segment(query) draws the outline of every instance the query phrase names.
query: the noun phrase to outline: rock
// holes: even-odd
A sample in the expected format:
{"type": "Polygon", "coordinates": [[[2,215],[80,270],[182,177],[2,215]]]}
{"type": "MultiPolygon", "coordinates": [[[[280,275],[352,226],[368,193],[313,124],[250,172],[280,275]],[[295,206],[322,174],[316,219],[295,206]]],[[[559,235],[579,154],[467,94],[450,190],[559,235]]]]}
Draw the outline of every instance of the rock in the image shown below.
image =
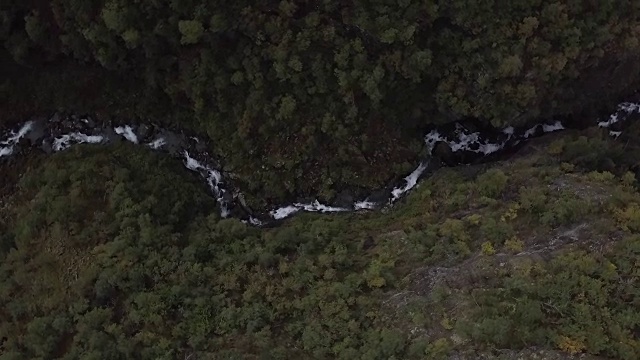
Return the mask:
{"type": "Polygon", "coordinates": [[[422,160],[424,161],[428,161],[428,164],[426,169],[423,174],[422,178],[429,176],[431,174],[441,168],[445,165],[440,159],[436,158],[432,158],[427,160],[428,159],[422,160]]]}
{"type": "Polygon", "coordinates": [[[59,112],[55,112],[50,118],[49,121],[52,122],[60,122],[61,118],[61,114],[59,112]]]}
{"type": "Polygon", "coordinates": [[[353,206],[355,200],[351,192],[347,190],[342,190],[336,197],[333,203],[334,206],[351,209],[353,206]]]}
{"type": "Polygon", "coordinates": [[[61,121],[61,124],[64,129],[73,129],[74,127],[74,123],[75,123],[73,119],[65,119],[61,121]]]}
{"type": "Polygon", "coordinates": [[[102,134],[106,140],[106,142],[114,144],[120,143],[123,139],[120,135],[116,134],[112,127],[107,127],[101,131],[102,134]]]}
{"type": "Polygon", "coordinates": [[[236,191],[235,197],[237,200],[239,204],[247,213],[252,214],[252,211],[248,205],[247,206],[246,200],[243,194],[239,192],[236,191]]]}
{"type": "Polygon", "coordinates": [[[455,153],[455,161],[454,165],[463,164],[472,164],[477,160],[481,160],[486,158],[486,155],[480,154],[477,153],[472,151],[466,150],[462,150],[460,151],[455,153]]]}
{"type": "Polygon", "coordinates": [[[47,154],[49,154],[53,153],[53,150],[51,142],[47,139],[46,139],[44,140],[43,140],[42,144],[40,147],[41,150],[47,154]]]}
{"type": "Polygon", "coordinates": [[[432,155],[440,160],[444,163],[450,166],[458,164],[458,162],[454,153],[451,148],[447,143],[440,141],[435,146],[432,155]]]}
{"type": "Polygon", "coordinates": [[[388,202],[391,196],[390,195],[390,191],[386,189],[382,189],[374,192],[370,194],[367,198],[368,200],[377,204],[384,204],[388,202]]]}
{"type": "Polygon", "coordinates": [[[233,203],[234,199],[233,195],[231,192],[227,191],[225,191],[222,196],[222,201],[223,201],[230,204],[233,203]]]}
{"type": "Polygon", "coordinates": [[[195,144],[194,145],[195,150],[200,153],[206,152],[207,148],[205,143],[201,141],[194,141],[195,144]]]}
{"type": "Polygon", "coordinates": [[[310,204],[314,203],[317,199],[314,197],[297,197],[295,203],[306,204],[310,204]]]}
{"type": "Polygon", "coordinates": [[[92,129],[95,128],[96,125],[94,120],[90,117],[86,117],[86,119],[85,123],[87,127],[92,129]]]}
{"type": "Polygon", "coordinates": [[[15,146],[16,150],[20,150],[27,149],[31,146],[31,141],[25,137],[22,137],[15,146]]]}
{"type": "Polygon", "coordinates": [[[136,130],[136,132],[140,142],[145,142],[150,133],[150,127],[147,125],[143,124],[139,126],[138,126],[136,130]]]}
{"type": "Polygon", "coordinates": [[[460,124],[466,129],[470,132],[472,133],[480,131],[480,130],[477,124],[478,124],[478,120],[469,118],[470,119],[466,119],[462,120],[460,124]]]}
{"type": "Polygon", "coordinates": [[[162,132],[162,136],[165,140],[165,144],[164,148],[167,152],[173,156],[179,155],[183,149],[183,144],[185,144],[184,139],[174,133],[166,130],[162,132]]]}
{"type": "Polygon", "coordinates": [[[32,130],[28,133],[24,136],[31,141],[31,146],[37,146],[43,139],[46,135],[45,128],[45,123],[46,119],[42,118],[31,119],[34,123],[32,130]]]}

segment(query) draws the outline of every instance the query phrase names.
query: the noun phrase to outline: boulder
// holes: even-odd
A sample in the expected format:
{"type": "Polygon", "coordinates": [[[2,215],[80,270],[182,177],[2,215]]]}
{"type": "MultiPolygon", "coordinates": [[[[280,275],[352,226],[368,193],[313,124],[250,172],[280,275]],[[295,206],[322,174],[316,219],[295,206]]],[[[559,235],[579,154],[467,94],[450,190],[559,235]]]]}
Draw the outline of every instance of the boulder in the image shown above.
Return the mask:
{"type": "Polygon", "coordinates": [[[333,202],[333,205],[339,207],[350,209],[352,208],[355,200],[354,197],[351,192],[347,190],[344,190],[339,193],[338,194],[333,202]]]}
{"type": "Polygon", "coordinates": [[[373,202],[377,204],[384,204],[388,202],[391,196],[390,193],[391,192],[387,189],[383,189],[381,190],[375,191],[372,193],[367,197],[368,201],[373,202]]]}
{"type": "Polygon", "coordinates": [[[437,158],[444,163],[449,166],[453,166],[458,164],[458,160],[455,154],[447,143],[440,141],[435,146],[432,155],[437,158]]]}
{"type": "Polygon", "coordinates": [[[48,139],[44,139],[46,140],[43,140],[42,144],[40,147],[41,150],[47,154],[49,154],[53,153],[53,150],[51,141],[48,139]]]}

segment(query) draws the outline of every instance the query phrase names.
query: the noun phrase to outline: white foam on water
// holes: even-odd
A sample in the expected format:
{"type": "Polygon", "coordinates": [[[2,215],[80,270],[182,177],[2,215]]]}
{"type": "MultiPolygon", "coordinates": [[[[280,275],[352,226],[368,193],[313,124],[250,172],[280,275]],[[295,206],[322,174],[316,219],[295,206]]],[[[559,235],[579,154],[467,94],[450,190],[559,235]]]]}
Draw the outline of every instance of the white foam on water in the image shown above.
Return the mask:
{"type": "Polygon", "coordinates": [[[11,155],[13,152],[13,147],[0,147],[0,157],[5,156],[11,155]]]}
{"type": "Polygon", "coordinates": [[[33,129],[33,126],[34,122],[32,121],[27,121],[21,128],[21,129],[7,140],[7,141],[16,143],[29,132],[33,129]]]}
{"type": "Polygon", "coordinates": [[[205,167],[200,163],[200,162],[193,158],[189,155],[188,151],[184,150],[185,162],[185,166],[189,169],[195,171],[205,167]]]}
{"type": "Polygon", "coordinates": [[[598,126],[602,128],[607,128],[621,120],[618,115],[618,112],[625,112],[628,114],[635,112],[640,112],[640,104],[627,102],[625,102],[618,105],[616,113],[610,115],[608,120],[598,122],[598,126]]]}
{"type": "Polygon", "coordinates": [[[310,203],[295,203],[291,205],[286,206],[270,211],[271,217],[277,220],[283,219],[288,217],[300,211],[325,213],[346,212],[350,209],[340,207],[336,207],[327,205],[321,203],[317,200],[310,203]]]}
{"type": "Polygon", "coordinates": [[[523,136],[526,139],[534,135],[540,125],[541,124],[536,124],[536,125],[526,131],[523,136]]]}
{"type": "Polygon", "coordinates": [[[456,124],[456,131],[457,139],[450,141],[441,135],[437,130],[433,130],[425,136],[425,142],[428,152],[431,154],[437,142],[442,141],[446,142],[450,148],[452,152],[466,151],[488,155],[503,149],[506,143],[512,136],[515,129],[512,127],[505,128],[503,131],[504,134],[508,135],[507,139],[501,143],[491,143],[481,139],[481,134],[478,132],[468,133],[465,128],[458,124],[456,124]]]}
{"type": "Polygon", "coordinates": [[[544,134],[545,133],[556,132],[554,131],[564,130],[565,128],[560,121],[556,121],[555,123],[550,125],[546,124],[543,124],[542,126],[544,134]]]}
{"type": "Polygon", "coordinates": [[[16,132],[12,131],[6,140],[0,141],[0,145],[5,145],[0,148],[0,157],[7,156],[13,154],[14,146],[28,133],[33,129],[34,121],[28,121],[16,132]]]}
{"type": "MultiPolygon", "coordinates": [[[[503,149],[508,141],[515,137],[515,128],[510,126],[500,130],[507,137],[502,143],[490,143],[477,132],[470,133],[462,126],[458,124],[453,134],[454,140],[449,140],[437,130],[433,130],[424,136],[424,140],[429,154],[440,140],[446,142],[454,153],[463,150],[487,155],[503,149]]],[[[228,191],[220,186],[223,180],[222,172],[195,159],[185,150],[183,154],[185,167],[190,170],[198,172],[206,181],[211,191],[220,205],[221,216],[226,217],[231,215],[227,203],[223,195],[228,191]]],[[[326,205],[316,200],[310,203],[296,203],[273,210],[269,213],[273,219],[279,220],[290,216],[301,211],[329,213],[350,211],[351,209],[326,205]]],[[[53,142],[53,151],[61,151],[76,143],[102,143],[106,139],[101,135],[88,135],[78,132],[74,132],[56,137],[53,142]]],[[[34,122],[28,121],[17,131],[12,131],[5,140],[0,141],[0,157],[13,154],[15,145],[33,128],[34,122]]],[[[391,203],[416,186],[419,179],[428,166],[428,162],[423,162],[410,174],[404,178],[405,184],[392,190],[391,195],[391,203]]],[[[636,112],[640,114],[640,104],[634,103],[620,103],[615,114],[610,115],[608,119],[597,123],[599,127],[607,128],[621,120],[621,112],[629,114],[636,112]]],[[[558,121],[552,124],[536,124],[522,135],[514,138],[516,144],[535,135],[540,129],[545,133],[566,129],[562,122],[558,121]]],[[[139,140],[130,124],[114,128],[115,132],[129,141],[137,144],[139,140]]],[[[355,201],[352,208],[356,211],[360,210],[375,209],[379,204],[367,200],[355,201]]],[[[159,149],[167,143],[165,138],[159,137],[145,145],[155,150],[159,149]]],[[[242,222],[259,226],[265,225],[262,221],[252,216],[242,222]]],[[[610,136],[618,138],[622,131],[609,131],[610,136]]],[[[88,124],[88,119],[82,117],[81,122],[88,124]]],[[[191,137],[194,141],[199,142],[199,138],[191,137]]]]}
{"type": "Polygon", "coordinates": [[[479,151],[486,155],[488,155],[496,152],[503,149],[505,145],[505,143],[499,144],[490,143],[486,144],[482,144],[479,151]]]}
{"type": "Polygon", "coordinates": [[[210,168],[207,168],[208,174],[208,178],[210,178],[214,180],[216,185],[222,182],[222,175],[218,170],[210,168]]]}
{"type": "Polygon", "coordinates": [[[354,209],[357,210],[368,210],[373,209],[375,208],[377,204],[373,202],[366,200],[362,201],[359,201],[354,203],[354,209]]]}
{"type": "Polygon", "coordinates": [[[283,219],[292,215],[296,213],[301,210],[301,209],[295,206],[291,205],[283,207],[277,209],[270,212],[271,217],[277,220],[283,219]]]}
{"type": "Polygon", "coordinates": [[[223,196],[226,190],[219,187],[219,185],[222,180],[222,174],[217,170],[211,167],[203,165],[201,162],[190,156],[187,150],[183,151],[185,167],[190,170],[198,172],[205,178],[210,189],[216,197],[217,200],[220,206],[221,217],[225,218],[230,215],[230,211],[226,202],[223,198],[223,196]]]}
{"type": "Polygon", "coordinates": [[[94,144],[103,142],[104,137],[100,135],[88,135],[81,133],[77,132],[75,133],[66,134],[55,138],[52,147],[54,151],[61,151],[66,149],[76,142],[76,144],[85,143],[92,143],[94,144]]]}
{"type": "Polygon", "coordinates": [[[138,140],[137,136],[130,125],[127,125],[123,127],[121,126],[113,128],[116,133],[116,134],[123,135],[125,139],[135,144],[138,144],[138,140]]]}
{"type": "Polygon", "coordinates": [[[294,203],[294,207],[295,206],[309,212],[319,212],[323,213],[332,212],[344,212],[349,210],[345,208],[329,206],[321,203],[317,200],[313,202],[308,204],[298,203],[294,203]]]}
{"type": "Polygon", "coordinates": [[[436,130],[433,130],[426,135],[425,136],[425,142],[427,149],[428,153],[431,154],[437,142],[445,140],[440,133],[436,130]]]}
{"type": "Polygon", "coordinates": [[[230,214],[230,211],[227,206],[222,203],[220,203],[220,216],[223,218],[228,218],[230,214]]]}
{"type": "MultiPolygon", "coordinates": [[[[271,217],[277,220],[283,219],[301,211],[325,213],[348,212],[352,209],[332,206],[320,203],[317,199],[312,202],[310,203],[295,203],[291,205],[281,207],[271,211],[269,213],[271,217]]],[[[354,202],[354,210],[374,209],[377,205],[376,203],[366,200],[354,202]]]]}
{"type": "Polygon", "coordinates": [[[598,122],[598,126],[602,128],[607,128],[611,126],[613,124],[618,122],[619,120],[618,115],[616,114],[612,114],[607,121],[604,121],[598,122]]]}
{"type": "Polygon", "coordinates": [[[640,112],[640,104],[636,103],[624,102],[620,104],[619,103],[618,108],[619,110],[624,111],[628,113],[635,112],[640,112]]]}
{"type": "Polygon", "coordinates": [[[536,132],[539,128],[542,128],[543,133],[548,133],[566,129],[565,128],[564,125],[559,121],[554,122],[556,123],[550,124],[537,124],[532,127],[525,132],[523,136],[524,139],[528,139],[530,137],[534,136],[536,132]]]}
{"type": "Polygon", "coordinates": [[[469,150],[470,144],[479,142],[479,134],[475,133],[467,134],[463,132],[459,128],[460,133],[459,133],[457,142],[449,142],[449,146],[450,146],[452,151],[454,152],[462,150],[469,150]]]}
{"type": "Polygon", "coordinates": [[[406,183],[404,186],[392,189],[392,201],[396,200],[403,194],[415,187],[419,178],[426,169],[429,162],[422,162],[413,172],[406,177],[404,179],[406,183]]]}
{"type": "Polygon", "coordinates": [[[153,149],[156,150],[160,148],[166,144],[166,141],[163,137],[156,139],[148,144],[146,145],[153,149]]]}

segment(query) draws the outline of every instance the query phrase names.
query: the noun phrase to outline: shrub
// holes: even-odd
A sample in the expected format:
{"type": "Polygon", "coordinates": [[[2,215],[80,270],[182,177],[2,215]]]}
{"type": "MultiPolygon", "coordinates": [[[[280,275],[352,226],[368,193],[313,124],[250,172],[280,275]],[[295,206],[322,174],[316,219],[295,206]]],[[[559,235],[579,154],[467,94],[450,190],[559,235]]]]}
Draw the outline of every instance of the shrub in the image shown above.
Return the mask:
{"type": "Polygon", "coordinates": [[[624,185],[631,186],[636,182],[636,178],[634,173],[631,172],[627,172],[621,177],[621,181],[624,185]]]}
{"type": "Polygon", "coordinates": [[[594,209],[593,205],[588,201],[576,197],[575,193],[567,192],[563,192],[560,197],[552,201],[548,202],[543,213],[541,214],[539,219],[541,224],[549,226],[557,226],[574,222],[593,211],[594,209]]]}
{"type": "Polygon", "coordinates": [[[496,252],[491,242],[487,241],[481,245],[481,251],[483,255],[490,256],[495,254],[496,252]]]}
{"type": "Polygon", "coordinates": [[[548,146],[547,151],[550,155],[558,155],[562,153],[564,149],[565,144],[565,140],[563,139],[559,139],[561,140],[556,140],[554,141],[548,146]]]}
{"type": "Polygon", "coordinates": [[[485,219],[480,227],[480,231],[482,235],[482,237],[495,244],[501,244],[513,235],[514,231],[512,226],[508,223],[501,221],[497,221],[493,218],[489,217],[485,219]]]}
{"type": "Polygon", "coordinates": [[[600,138],[590,138],[585,136],[581,136],[573,141],[567,142],[564,148],[564,152],[560,156],[560,160],[572,163],[584,169],[591,170],[605,170],[610,171],[614,169],[617,163],[621,162],[625,154],[623,149],[618,146],[600,138]]]}
{"type": "Polygon", "coordinates": [[[501,221],[506,222],[506,221],[510,221],[516,219],[518,215],[518,211],[520,208],[520,204],[518,203],[514,203],[509,206],[509,207],[505,213],[501,216],[501,221]]]}
{"type": "Polygon", "coordinates": [[[202,23],[196,20],[183,20],[178,23],[179,29],[182,36],[181,43],[186,45],[198,43],[204,32],[204,29],[202,23]]]}
{"type": "Polygon", "coordinates": [[[597,182],[610,183],[615,179],[615,175],[607,171],[603,171],[601,172],[597,171],[593,171],[587,174],[588,178],[592,180],[597,182]]]}
{"type": "Polygon", "coordinates": [[[616,219],[620,225],[624,230],[629,231],[635,232],[640,231],[640,205],[633,203],[627,207],[623,210],[619,209],[614,209],[614,215],[616,219]]]}
{"type": "Polygon", "coordinates": [[[447,237],[455,241],[459,241],[466,242],[470,240],[470,237],[466,230],[466,227],[463,221],[456,219],[446,219],[444,223],[440,225],[439,230],[440,235],[447,237]]]}
{"type": "Polygon", "coordinates": [[[464,218],[465,222],[466,221],[470,224],[475,226],[479,225],[482,219],[482,216],[479,214],[472,214],[464,218]]]}
{"type": "Polygon", "coordinates": [[[523,251],[524,247],[524,242],[516,237],[515,236],[505,241],[505,242],[504,246],[506,250],[514,253],[518,253],[523,251]]]}
{"type": "Polygon", "coordinates": [[[546,189],[541,187],[530,186],[526,187],[521,187],[519,191],[519,201],[522,210],[528,213],[533,214],[537,214],[541,213],[544,209],[546,204],[547,198],[546,189]]]}
{"type": "Polygon", "coordinates": [[[506,176],[503,171],[499,169],[491,169],[486,172],[478,177],[476,184],[478,190],[481,195],[491,198],[495,198],[503,192],[508,180],[507,174],[506,176]]]}

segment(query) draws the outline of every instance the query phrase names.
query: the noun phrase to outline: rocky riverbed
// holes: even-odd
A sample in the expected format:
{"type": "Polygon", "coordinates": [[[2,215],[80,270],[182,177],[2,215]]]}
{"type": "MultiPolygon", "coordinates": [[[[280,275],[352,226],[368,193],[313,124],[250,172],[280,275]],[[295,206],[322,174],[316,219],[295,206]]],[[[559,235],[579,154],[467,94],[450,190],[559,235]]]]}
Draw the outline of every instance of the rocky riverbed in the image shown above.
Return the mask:
{"type": "MultiPolygon", "coordinates": [[[[36,148],[46,153],[53,153],[62,151],[76,144],[106,144],[126,141],[160,151],[182,160],[186,168],[200,175],[217,201],[221,217],[235,217],[257,226],[267,226],[301,211],[322,213],[375,210],[392,204],[401,198],[418,184],[419,180],[443,165],[451,166],[473,162],[510,150],[528,140],[549,133],[563,130],[572,125],[560,120],[555,120],[521,128],[509,127],[502,129],[476,127],[471,120],[433,128],[424,137],[427,157],[422,160],[413,171],[399,182],[373,192],[368,196],[361,199],[354,199],[346,193],[327,205],[313,199],[285,204],[277,204],[267,209],[251,209],[245,202],[241,190],[235,186],[214,156],[207,151],[209,147],[204,140],[182,132],[168,130],[153,124],[144,124],[102,122],[90,116],[68,115],[57,113],[52,116],[33,118],[15,128],[0,131],[0,160],[17,157],[28,148],[36,148]]],[[[614,113],[604,119],[594,121],[599,127],[609,129],[609,135],[616,137],[621,134],[622,124],[640,115],[640,104],[625,102],[619,105],[614,113]]]]}

